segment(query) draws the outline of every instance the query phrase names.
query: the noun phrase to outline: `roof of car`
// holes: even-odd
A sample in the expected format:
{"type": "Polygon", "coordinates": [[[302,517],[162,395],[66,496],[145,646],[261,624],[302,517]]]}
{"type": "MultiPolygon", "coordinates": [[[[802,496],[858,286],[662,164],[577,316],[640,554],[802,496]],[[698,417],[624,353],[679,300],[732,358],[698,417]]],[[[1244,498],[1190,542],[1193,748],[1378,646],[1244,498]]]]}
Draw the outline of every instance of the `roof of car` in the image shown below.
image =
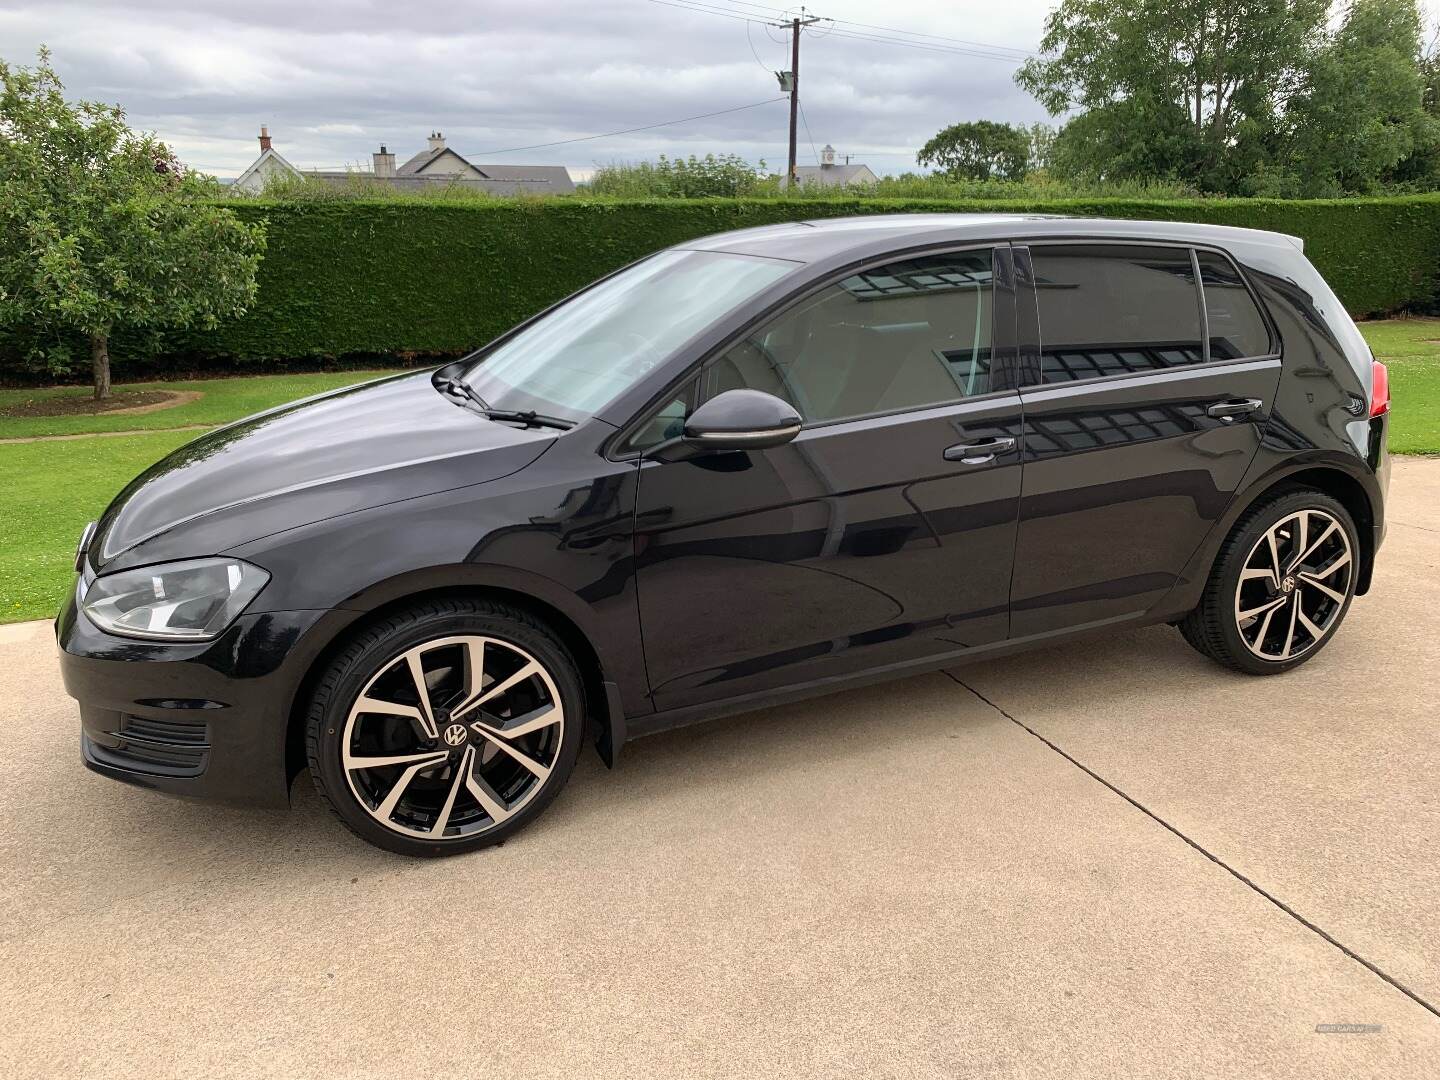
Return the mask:
{"type": "Polygon", "coordinates": [[[729,252],[813,262],[849,255],[859,257],[922,245],[995,239],[1086,237],[1208,243],[1226,246],[1238,243],[1276,245],[1300,249],[1303,242],[1285,234],[1220,225],[1031,214],[916,214],[858,216],[808,220],[756,227],[711,235],[676,246],[685,249],[729,252]]]}

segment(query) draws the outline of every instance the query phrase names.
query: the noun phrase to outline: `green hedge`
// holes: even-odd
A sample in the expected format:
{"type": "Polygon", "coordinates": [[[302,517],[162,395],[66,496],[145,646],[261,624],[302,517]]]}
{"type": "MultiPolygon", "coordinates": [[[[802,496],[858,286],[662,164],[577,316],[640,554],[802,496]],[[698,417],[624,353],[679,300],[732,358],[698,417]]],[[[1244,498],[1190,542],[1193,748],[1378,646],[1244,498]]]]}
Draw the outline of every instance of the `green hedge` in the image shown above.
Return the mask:
{"type": "MultiPolygon", "coordinates": [[[[177,335],[165,339],[159,352],[189,366],[255,365],[306,358],[405,353],[457,353],[479,345],[537,310],[618,266],[668,245],[723,230],[803,218],[898,212],[1040,212],[1219,223],[1282,231],[1304,237],[1307,253],[1356,316],[1435,308],[1440,279],[1440,195],[1324,201],[1232,200],[1076,200],[1049,202],[752,199],[612,202],[571,199],[477,203],[382,202],[292,203],[246,201],[230,204],[245,218],[267,220],[269,237],[257,304],[249,314],[210,333],[177,335]]],[[[121,362],[140,348],[122,337],[114,350],[121,362]]]]}

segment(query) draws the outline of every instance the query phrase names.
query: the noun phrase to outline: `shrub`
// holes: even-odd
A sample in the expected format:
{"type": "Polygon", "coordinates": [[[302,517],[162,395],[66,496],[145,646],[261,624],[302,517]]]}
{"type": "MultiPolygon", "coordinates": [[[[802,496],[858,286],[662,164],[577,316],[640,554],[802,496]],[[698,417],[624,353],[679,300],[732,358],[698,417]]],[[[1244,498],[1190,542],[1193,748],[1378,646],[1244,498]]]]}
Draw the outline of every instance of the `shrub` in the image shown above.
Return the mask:
{"type": "MultiPolygon", "coordinates": [[[[1434,309],[1440,271],[1440,195],[1328,201],[1080,199],[1038,202],[778,198],[632,201],[561,199],[283,203],[264,199],[229,203],[242,220],[267,222],[268,250],[259,270],[259,298],[248,314],[211,332],[169,335],[159,343],[157,356],[186,368],[280,364],[290,361],[400,354],[456,354],[469,350],[601,275],[657,249],[717,231],[798,219],[890,212],[1025,211],[1219,223],[1281,231],[1303,237],[1309,255],[1354,315],[1434,309]]],[[[7,371],[17,372],[24,343],[0,342],[7,371]]],[[[116,339],[115,350],[151,351],[144,342],[116,339]]]]}

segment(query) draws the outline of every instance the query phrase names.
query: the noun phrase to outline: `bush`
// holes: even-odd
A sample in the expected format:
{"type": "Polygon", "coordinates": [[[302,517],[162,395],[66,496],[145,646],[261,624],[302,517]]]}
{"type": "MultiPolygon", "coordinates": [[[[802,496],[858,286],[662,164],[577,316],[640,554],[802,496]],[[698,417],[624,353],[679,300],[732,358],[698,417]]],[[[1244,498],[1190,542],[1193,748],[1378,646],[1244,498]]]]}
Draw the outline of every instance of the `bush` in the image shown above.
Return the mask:
{"type": "MultiPolygon", "coordinates": [[[[1434,309],[1440,272],[1440,195],[1324,201],[1078,199],[1044,202],[824,199],[745,199],[617,201],[572,198],[444,202],[410,201],[285,203],[261,199],[229,203],[243,219],[267,221],[268,251],[259,270],[259,298],[248,314],[209,333],[171,334],[155,344],[117,339],[111,350],[154,359],[140,370],[277,366],[296,361],[313,366],[324,358],[463,353],[607,272],[663,247],[717,231],[798,219],[890,212],[1023,211],[1220,223],[1281,231],[1304,237],[1307,252],[1354,315],[1434,309]]],[[[0,342],[4,372],[23,377],[22,358],[32,344],[15,339],[0,342]]]]}
{"type": "Polygon", "coordinates": [[[765,162],[754,167],[738,156],[707,154],[702,160],[696,157],[669,159],[662,154],[657,162],[606,165],[596,170],[588,185],[590,194],[626,198],[679,198],[738,197],[752,194],[762,179],[765,162]]]}

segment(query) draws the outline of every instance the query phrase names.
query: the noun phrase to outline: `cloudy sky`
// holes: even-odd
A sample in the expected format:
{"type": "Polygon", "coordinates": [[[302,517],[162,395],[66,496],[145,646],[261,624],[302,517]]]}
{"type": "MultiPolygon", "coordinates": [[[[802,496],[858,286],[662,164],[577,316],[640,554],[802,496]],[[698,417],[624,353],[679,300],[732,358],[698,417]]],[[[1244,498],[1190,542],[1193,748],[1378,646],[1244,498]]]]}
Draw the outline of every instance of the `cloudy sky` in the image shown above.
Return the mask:
{"type": "MultiPolygon", "coordinates": [[[[781,96],[771,70],[788,66],[788,47],[767,21],[783,18],[782,0],[430,0],[411,4],[385,0],[0,0],[0,57],[26,64],[42,42],[50,47],[70,96],[120,102],[136,127],[156,130],[189,164],[233,177],[256,156],[258,127],[267,123],[279,151],[301,168],[364,162],[382,140],[404,161],[438,127],[451,146],[482,161],[565,164],[581,175],[599,163],[728,151],[783,167],[788,112],[782,101],[635,134],[510,153],[502,151],[745,106],[781,96]]],[[[802,42],[802,103],[815,147],[828,143],[885,173],[912,167],[916,148],[945,124],[968,119],[1039,121],[1045,114],[1011,79],[1019,58],[1036,46],[1050,0],[895,2],[836,0],[809,9],[830,18],[802,42]]],[[[800,162],[815,161],[802,127],[800,162]]]]}

